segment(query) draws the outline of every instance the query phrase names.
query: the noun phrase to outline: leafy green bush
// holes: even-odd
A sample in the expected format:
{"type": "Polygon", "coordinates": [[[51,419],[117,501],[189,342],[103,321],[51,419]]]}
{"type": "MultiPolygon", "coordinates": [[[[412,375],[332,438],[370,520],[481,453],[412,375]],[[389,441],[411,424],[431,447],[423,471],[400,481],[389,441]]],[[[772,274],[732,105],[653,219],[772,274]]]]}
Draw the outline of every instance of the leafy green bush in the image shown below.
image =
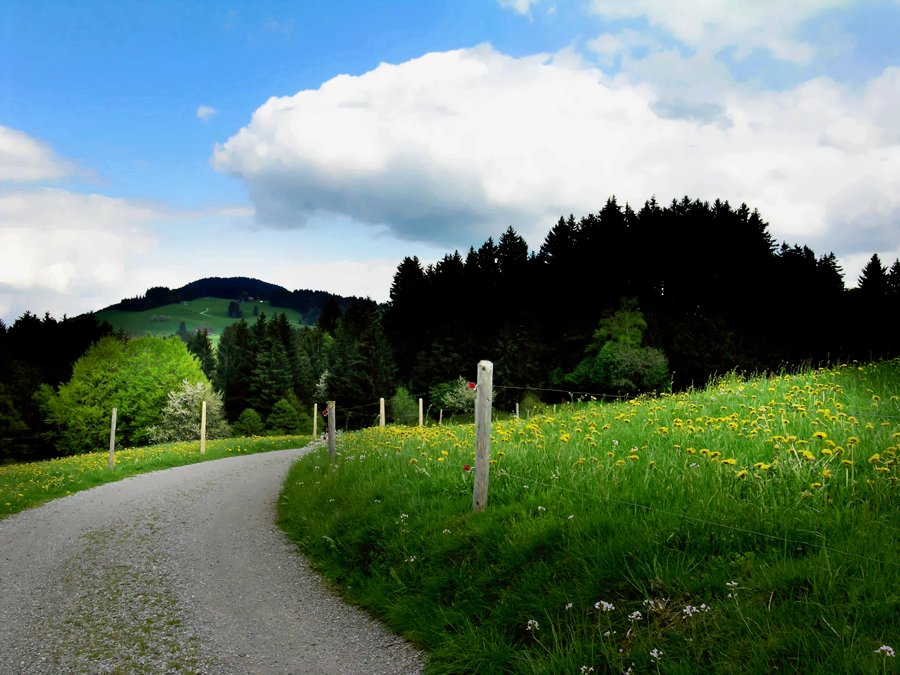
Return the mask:
{"type": "Polygon", "coordinates": [[[252,408],[247,408],[242,412],[238,418],[232,425],[232,432],[236,435],[245,437],[262,435],[265,431],[265,427],[261,416],[252,408]]]}
{"type": "Polygon", "coordinates": [[[271,413],[266,421],[266,428],[269,434],[276,435],[293,435],[301,433],[301,419],[298,410],[287,400],[283,398],[276,402],[271,413]]]}
{"type": "Polygon", "coordinates": [[[441,383],[433,387],[430,392],[430,400],[433,408],[441,409],[446,413],[452,414],[457,413],[474,414],[476,393],[474,389],[470,389],[467,381],[460,376],[457,380],[441,383]]]}
{"type": "Polygon", "coordinates": [[[393,422],[404,424],[415,424],[418,419],[418,405],[416,400],[405,387],[399,386],[394,395],[390,400],[390,409],[393,422]]]}
{"type": "Polygon", "coordinates": [[[224,438],[229,435],[229,429],[225,419],[224,408],[221,396],[214,391],[210,383],[205,380],[193,383],[185,379],[178,390],[169,392],[160,423],[147,429],[151,443],[164,443],[199,439],[202,410],[202,402],[206,402],[207,411],[206,418],[206,435],[207,439],[224,438]]]}

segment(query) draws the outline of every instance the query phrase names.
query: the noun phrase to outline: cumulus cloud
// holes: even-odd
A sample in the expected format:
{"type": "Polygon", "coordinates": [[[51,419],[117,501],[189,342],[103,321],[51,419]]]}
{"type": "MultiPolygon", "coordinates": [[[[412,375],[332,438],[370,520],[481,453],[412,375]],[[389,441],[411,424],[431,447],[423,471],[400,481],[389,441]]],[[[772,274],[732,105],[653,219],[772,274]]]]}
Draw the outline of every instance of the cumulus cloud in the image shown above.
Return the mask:
{"type": "Polygon", "coordinates": [[[282,227],[300,227],[313,215],[342,214],[364,223],[383,225],[399,238],[466,247],[513,225],[536,247],[560,214],[596,212],[610,194],[638,206],[654,195],[663,202],[686,195],[709,200],[720,198],[758,208],[778,239],[814,245],[821,254],[833,249],[838,256],[883,249],[896,239],[900,208],[900,123],[895,115],[900,89],[900,69],[891,68],[858,89],[822,78],[787,91],[762,93],[728,87],[716,98],[715,124],[699,113],[694,120],[659,110],[659,93],[652,85],[611,77],[574,59],[545,56],[514,58],[482,45],[472,49],[429,54],[396,66],[385,64],[359,77],[338,76],[314,90],[269,100],[255,112],[250,123],[213,152],[212,166],[246,180],[260,220],[282,227]],[[867,223],[863,238],[849,234],[859,223],[867,223]]]}
{"type": "Polygon", "coordinates": [[[0,125],[0,181],[21,182],[30,182],[52,180],[64,177],[73,172],[73,166],[59,157],[48,145],[20,131],[0,125]]]}
{"type": "Polygon", "coordinates": [[[817,53],[817,47],[799,36],[799,28],[809,20],[831,10],[852,6],[854,0],[806,0],[795,2],[784,2],[780,0],[717,0],[713,2],[672,2],[668,0],[591,0],[590,7],[592,12],[605,18],[615,20],[644,18],[650,25],[659,29],[689,47],[714,53],[732,47],[737,58],[745,58],[757,49],[763,50],[780,60],[801,64],[809,62],[817,53]]]}
{"type": "Polygon", "coordinates": [[[0,316],[16,316],[25,310],[46,311],[57,314],[88,311],[99,308],[91,302],[100,297],[120,299],[132,259],[154,248],[156,240],[147,227],[150,222],[160,219],[164,214],[154,207],[94,194],[80,194],[58,189],[43,189],[0,193],[0,316]]]}
{"type": "Polygon", "coordinates": [[[204,105],[200,105],[196,112],[196,116],[204,122],[208,121],[211,117],[217,113],[216,109],[209,106],[204,105]]]}

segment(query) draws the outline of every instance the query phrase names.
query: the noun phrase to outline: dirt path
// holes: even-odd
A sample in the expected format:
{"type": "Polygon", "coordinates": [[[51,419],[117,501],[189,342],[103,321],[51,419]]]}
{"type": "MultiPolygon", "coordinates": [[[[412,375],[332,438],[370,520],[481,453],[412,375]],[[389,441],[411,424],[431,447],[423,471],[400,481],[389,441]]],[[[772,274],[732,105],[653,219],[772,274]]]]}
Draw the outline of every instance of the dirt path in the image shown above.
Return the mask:
{"type": "Polygon", "coordinates": [[[359,611],[334,598],[274,523],[276,500],[290,463],[304,451],[291,450],[213,461],[135,477],[68,497],[0,521],[0,673],[165,672],[231,673],[419,673],[425,660],[413,648],[359,611]]]}

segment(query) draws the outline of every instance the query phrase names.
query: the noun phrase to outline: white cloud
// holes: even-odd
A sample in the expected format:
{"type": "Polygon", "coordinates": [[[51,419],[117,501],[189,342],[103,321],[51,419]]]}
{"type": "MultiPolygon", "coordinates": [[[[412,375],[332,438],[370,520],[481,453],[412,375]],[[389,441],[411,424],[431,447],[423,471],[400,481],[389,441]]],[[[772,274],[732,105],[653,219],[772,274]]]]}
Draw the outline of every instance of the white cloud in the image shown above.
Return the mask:
{"type": "Polygon", "coordinates": [[[16,316],[27,309],[38,312],[49,311],[55,314],[89,311],[100,308],[93,302],[102,297],[122,298],[122,286],[129,277],[131,261],[156,246],[155,238],[148,229],[148,224],[166,216],[163,212],[153,207],[94,194],[84,195],[57,189],[44,189],[0,193],[0,316],[16,316]]]}
{"type": "Polygon", "coordinates": [[[205,122],[209,120],[213,116],[217,113],[216,109],[209,106],[204,105],[200,105],[196,112],[196,116],[200,119],[205,122]]]}
{"type": "Polygon", "coordinates": [[[539,3],[542,0],[497,0],[502,7],[510,9],[521,15],[530,16],[531,7],[539,3]]]}
{"type": "MultiPolygon", "coordinates": [[[[466,248],[513,225],[535,248],[560,214],[596,212],[610,194],[638,206],[653,195],[663,202],[686,195],[709,200],[720,198],[759,209],[776,238],[811,245],[820,254],[832,251],[841,256],[890,250],[900,222],[900,124],[895,114],[900,90],[900,69],[890,69],[858,89],[821,78],[784,92],[762,93],[725,86],[711,99],[717,107],[714,124],[660,111],[660,93],[651,85],[610,78],[571,59],[546,57],[513,58],[484,47],[429,55],[398,65],[383,65],[359,77],[341,76],[290,97],[272,98],[254,113],[251,123],[214,150],[213,166],[245,179],[261,221],[296,228],[317,214],[344,214],[360,222],[385,225],[398,238],[466,248]]],[[[715,74],[715,63],[696,62],[715,74]]]]}
{"type": "Polygon", "coordinates": [[[0,181],[30,182],[52,180],[64,177],[74,172],[72,166],[58,157],[50,147],[23,132],[0,125],[0,181]]]}
{"type": "Polygon", "coordinates": [[[689,47],[715,53],[726,48],[735,47],[735,57],[744,58],[756,49],[765,50],[777,59],[795,63],[808,63],[817,53],[817,47],[798,36],[798,28],[807,21],[830,10],[852,6],[854,0],[797,0],[791,3],[780,0],[703,0],[692,2],[673,2],[669,0],[592,0],[590,7],[593,13],[615,20],[645,18],[650,25],[662,30],[689,47]]]}

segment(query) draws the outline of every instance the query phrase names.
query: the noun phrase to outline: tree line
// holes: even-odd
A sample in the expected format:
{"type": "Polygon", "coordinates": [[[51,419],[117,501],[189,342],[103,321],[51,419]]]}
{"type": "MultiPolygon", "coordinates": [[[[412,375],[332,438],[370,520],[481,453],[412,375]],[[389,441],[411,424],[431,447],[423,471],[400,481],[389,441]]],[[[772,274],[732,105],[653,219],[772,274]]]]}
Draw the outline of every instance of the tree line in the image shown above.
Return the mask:
{"type": "Polygon", "coordinates": [[[900,262],[895,261],[888,270],[874,254],[852,290],[845,289],[842,272],[833,253],[817,256],[808,246],[774,242],[761,215],[743,204],[737,208],[718,200],[712,204],[685,197],[664,207],[651,198],[637,211],[610,198],[598,213],[559,219],[534,253],[511,226],[494,242],[492,238],[463,256],[457,251],[424,268],[418,259],[407,257],[397,268],[383,322],[395,352],[399,378],[419,390],[457,375],[461,364],[473,364],[483,357],[494,361],[496,380],[512,387],[549,389],[577,385],[599,394],[635,393],[634,386],[618,375],[633,367],[651,372],[660,355],[666,359],[666,385],[676,389],[702,385],[712,376],[734,370],[760,372],[842,359],[871,359],[897,354],[900,347],[897,332],[890,329],[890,317],[900,305],[900,262]],[[609,343],[617,347],[598,361],[598,355],[609,343]]]}
{"type": "MultiPolygon", "coordinates": [[[[805,245],[775,242],[759,212],[720,201],[711,203],[686,198],[663,207],[651,198],[637,211],[610,198],[595,215],[561,217],[535,252],[512,227],[462,255],[458,250],[425,267],[416,257],[405,257],[395,272],[388,303],[380,305],[370,299],[326,297],[314,327],[293,327],[283,314],[240,319],[222,331],[216,348],[205,331],[182,335],[177,347],[145,341],[143,349],[159,350],[177,372],[210,384],[234,433],[292,432],[309,428],[312,403],[339,400],[342,428],[373,424],[379,397],[392,397],[393,418],[400,419],[414,406],[413,395],[424,395],[433,410],[464,411],[471,401],[465,389],[479,359],[494,361],[497,405],[511,407],[514,401],[546,402],[572,396],[618,396],[703,385],[709,378],[729,371],[764,372],[852,359],[869,360],[900,354],[900,337],[889,326],[900,305],[900,260],[887,267],[873,254],[853,289],[847,290],[834,254],[818,255],[805,245]],[[190,354],[196,372],[180,360],[190,354]]],[[[79,364],[97,362],[97,344],[122,359],[129,351],[111,348],[108,340],[128,341],[90,315],[60,321],[27,313],[8,328],[0,322],[0,459],[50,456],[82,447],[61,435],[79,364]]],[[[134,439],[160,438],[161,397],[188,401],[191,389],[168,378],[166,388],[138,398],[153,401],[144,429],[134,439]]],[[[167,288],[151,293],[157,303],[170,296],[167,288]]]]}

